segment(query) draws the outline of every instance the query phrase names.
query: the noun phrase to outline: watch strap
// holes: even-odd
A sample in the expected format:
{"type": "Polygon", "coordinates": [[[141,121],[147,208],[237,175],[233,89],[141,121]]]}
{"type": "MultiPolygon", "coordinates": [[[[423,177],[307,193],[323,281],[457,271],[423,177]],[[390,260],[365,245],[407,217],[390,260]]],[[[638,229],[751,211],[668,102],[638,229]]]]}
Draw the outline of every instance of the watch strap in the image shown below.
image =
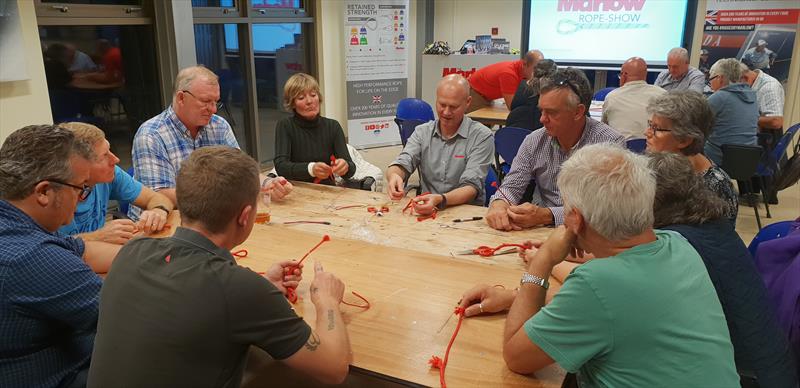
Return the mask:
{"type": "Polygon", "coordinates": [[[520,286],[526,283],[534,284],[539,286],[545,289],[549,289],[549,281],[541,277],[526,272],[524,272],[520,281],[520,286]]]}

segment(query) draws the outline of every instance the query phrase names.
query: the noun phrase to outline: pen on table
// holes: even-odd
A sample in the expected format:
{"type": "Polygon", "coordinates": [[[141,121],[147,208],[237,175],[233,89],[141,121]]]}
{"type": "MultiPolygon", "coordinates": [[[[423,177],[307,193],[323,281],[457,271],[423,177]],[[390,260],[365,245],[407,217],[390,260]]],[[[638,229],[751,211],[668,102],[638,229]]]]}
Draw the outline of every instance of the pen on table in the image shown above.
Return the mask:
{"type": "Polygon", "coordinates": [[[462,219],[454,219],[453,222],[466,222],[475,221],[483,219],[483,217],[479,216],[474,216],[474,217],[462,219]]]}

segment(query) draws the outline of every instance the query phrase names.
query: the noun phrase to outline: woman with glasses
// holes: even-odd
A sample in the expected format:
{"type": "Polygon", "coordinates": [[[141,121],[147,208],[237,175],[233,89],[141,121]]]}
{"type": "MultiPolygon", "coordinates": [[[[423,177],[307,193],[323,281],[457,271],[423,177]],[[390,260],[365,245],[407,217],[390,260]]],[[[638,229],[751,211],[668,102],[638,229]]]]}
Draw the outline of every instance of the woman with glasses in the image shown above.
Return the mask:
{"type": "Polygon", "coordinates": [[[757,127],[759,116],[759,109],[756,100],[756,94],[747,83],[741,83],[741,65],[738,60],[731,58],[719,59],[710,69],[709,85],[714,92],[707,100],[714,114],[714,123],[705,145],[705,155],[718,164],[722,164],[722,144],[757,145],[757,127]]]}
{"type": "Polygon", "coordinates": [[[703,154],[703,148],[714,121],[714,115],[707,101],[701,94],[691,91],[671,91],[650,101],[647,107],[647,111],[651,118],[645,131],[648,152],[671,152],[685,155],[689,159],[696,174],[701,175],[709,189],[726,202],[725,216],[735,225],[738,209],[738,201],[729,176],[715,163],[703,154]]]}
{"type": "Polygon", "coordinates": [[[289,78],[284,87],[284,107],[295,114],[279,121],[276,126],[276,145],[274,162],[277,173],[291,180],[322,183],[331,185],[335,184],[335,176],[350,178],[355,174],[356,167],[349,154],[341,125],[335,120],[320,116],[320,105],[323,100],[317,81],[310,75],[302,73],[296,73],[289,78]]]}

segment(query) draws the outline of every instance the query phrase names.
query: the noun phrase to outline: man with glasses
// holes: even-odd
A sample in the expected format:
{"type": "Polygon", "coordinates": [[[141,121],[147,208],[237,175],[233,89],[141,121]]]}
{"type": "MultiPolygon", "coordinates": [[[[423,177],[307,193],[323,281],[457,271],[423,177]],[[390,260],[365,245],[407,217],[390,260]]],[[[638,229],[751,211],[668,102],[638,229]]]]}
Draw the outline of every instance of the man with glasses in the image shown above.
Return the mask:
{"type": "Polygon", "coordinates": [[[114,257],[119,250],[118,246],[96,242],[84,244],[83,240],[57,236],[58,227],[70,223],[78,202],[90,195],[92,189],[88,185],[90,166],[87,157],[91,151],[77,142],[70,131],[53,125],[35,125],[22,128],[9,135],[0,149],[0,260],[2,292],[0,300],[0,387],[76,387],[85,385],[97,322],[101,280],[90,267],[98,257],[114,257]]]}
{"type": "Polygon", "coordinates": [[[621,87],[612,91],[604,99],[602,120],[628,139],[644,139],[644,131],[648,117],[646,107],[651,99],[667,92],[658,86],[646,84],[647,64],[644,59],[637,57],[632,57],[623,64],[619,76],[621,87]]]}
{"type": "Polygon", "coordinates": [[[584,73],[579,69],[568,68],[559,70],[552,78],[542,78],[540,86],[539,108],[542,114],[540,120],[544,127],[529,134],[521,145],[508,174],[491,200],[486,218],[488,225],[495,229],[508,231],[546,225],[561,225],[564,221],[562,200],[556,181],[562,165],[575,151],[587,145],[605,142],[624,144],[624,137],[609,126],[588,117],[588,111],[592,96],[590,84],[584,73]],[[523,196],[531,181],[535,184],[532,203],[522,203],[523,196]]]}
{"type": "Polygon", "coordinates": [[[59,233],[63,235],[75,235],[86,241],[103,241],[116,244],[125,244],[139,229],[146,234],[162,230],[167,222],[167,217],[175,206],[167,197],[141,184],[116,164],[121,160],[110,150],[110,145],[102,130],[91,124],[73,122],[59,125],[74,132],[77,141],[92,149],[89,185],[93,187],[93,191],[86,200],[78,204],[73,221],[69,224],[60,228],[59,233]],[[146,209],[140,215],[139,222],[135,223],[129,219],[120,219],[106,222],[108,204],[110,199],[133,204],[146,209]]]}
{"type": "MultiPolygon", "coordinates": [[[[176,78],[172,104],[164,111],[141,125],[134,138],[132,154],[135,179],[164,195],[177,204],[175,192],[175,180],[180,165],[196,149],[207,146],[222,145],[240,148],[231,127],[226,120],[215,113],[221,107],[219,77],[204,66],[192,66],[181,70],[176,78]]],[[[281,199],[291,191],[292,187],[285,179],[272,179],[266,189],[270,190],[273,199],[281,199]]],[[[138,220],[141,209],[132,205],[129,214],[134,220],[138,220]]]]}

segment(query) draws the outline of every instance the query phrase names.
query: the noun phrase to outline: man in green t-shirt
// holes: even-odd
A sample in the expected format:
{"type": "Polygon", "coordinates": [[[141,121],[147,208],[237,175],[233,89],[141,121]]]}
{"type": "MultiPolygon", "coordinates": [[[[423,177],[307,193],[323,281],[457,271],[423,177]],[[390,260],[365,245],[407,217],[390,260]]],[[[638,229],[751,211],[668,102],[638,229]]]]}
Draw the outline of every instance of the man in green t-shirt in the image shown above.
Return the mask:
{"type": "Polygon", "coordinates": [[[655,180],[645,158],[610,144],[598,144],[581,148],[564,163],[558,181],[565,208],[565,225],[555,230],[545,242],[527,253],[528,270],[523,274],[519,290],[502,290],[486,286],[478,286],[467,292],[461,302],[468,315],[501,311],[510,306],[504,333],[504,357],[510,369],[519,373],[532,373],[554,362],[576,374],[581,387],[648,386],[739,387],[730,338],[720,303],[701,258],[688,242],[675,232],[652,230],[655,180]],[[573,270],[551,303],[544,307],[547,282],[553,268],[571,254],[580,257],[584,251],[596,257],[573,270]]]}

